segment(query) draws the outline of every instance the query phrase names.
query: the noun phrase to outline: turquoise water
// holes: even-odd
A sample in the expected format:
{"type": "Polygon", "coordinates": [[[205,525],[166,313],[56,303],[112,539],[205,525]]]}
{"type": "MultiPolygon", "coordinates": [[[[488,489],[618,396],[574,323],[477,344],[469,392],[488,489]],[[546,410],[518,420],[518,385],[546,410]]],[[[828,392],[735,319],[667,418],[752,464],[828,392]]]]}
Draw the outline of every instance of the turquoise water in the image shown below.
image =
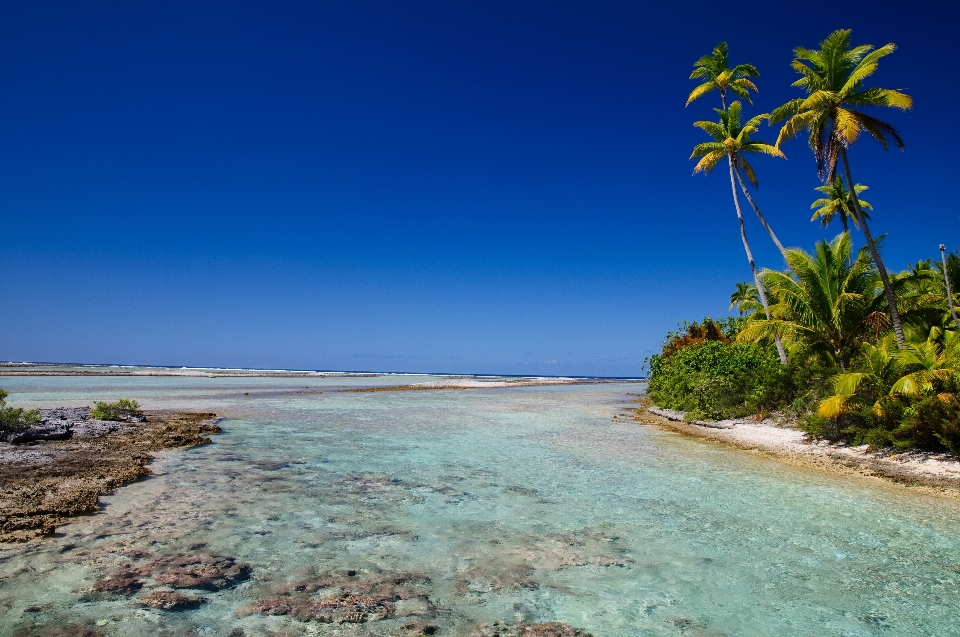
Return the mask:
{"type": "Polygon", "coordinates": [[[683,635],[704,637],[790,635],[831,636],[960,635],[960,505],[869,480],[804,470],[630,423],[611,421],[640,386],[623,384],[493,390],[344,393],[323,390],[346,385],[399,384],[393,379],[4,378],[2,383],[17,405],[89,404],[94,399],[133,397],[149,408],[215,409],[226,417],[211,446],[162,453],[152,466],[156,475],[103,498],[103,511],[60,528],[60,534],[39,546],[16,546],[0,551],[0,634],[40,635],[59,625],[91,626],[105,635],[408,635],[412,621],[438,626],[437,635],[469,635],[480,622],[563,621],[600,637],[683,635]],[[89,592],[104,576],[166,556],[196,553],[230,556],[253,567],[251,578],[221,590],[200,592],[206,603],[179,612],[140,608],[137,602],[154,584],[131,596],[103,597],[89,592]],[[393,617],[341,624],[257,612],[256,602],[281,596],[332,574],[364,581],[417,573],[412,598],[396,603],[393,617]]]}

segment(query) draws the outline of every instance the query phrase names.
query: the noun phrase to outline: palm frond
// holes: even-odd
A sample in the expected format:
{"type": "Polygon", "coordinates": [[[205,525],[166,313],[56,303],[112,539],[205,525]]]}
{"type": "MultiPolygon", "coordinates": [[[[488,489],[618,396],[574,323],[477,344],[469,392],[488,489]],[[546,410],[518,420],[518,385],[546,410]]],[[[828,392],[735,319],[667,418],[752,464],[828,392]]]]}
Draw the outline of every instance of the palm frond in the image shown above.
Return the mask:
{"type": "Polygon", "coordinates": [[[739,167],[749,183],[755,188],[758,188],[759,184],[754,169],[741,154],[738,158],[739,167]]]}
{"type": "Polygon", "coordinates": [[[693,173],[694,174],[701,172],[708,173],[721,161],[726,157],[726,151],[715,151],[705,155],[697,164],[694,168],[693,173]]]}
{"type": "Polygon", "coordinates": [[[780,146],[784,142],[794,137],[800,132],[805,129],[817,119],[817,113],[810,111],[795,114],[785,121],[778,135],[776,146],[780,146]]]}
{"type": "Polygon", "coordinates": [[[711,91],[719,88],[714,81],[708,81],[698,86],[689,94],[685,106],[687,106],[700,97],[711,91]]]}
{"type": "Polygon", "coordinates": [[[849,93],[855,90],[864,80],[875,72],[878,67],[879,59],[894,52],[896,48],[895,44],[890,43],[871,52],[863,57],[854,69],[849,74],[843,86],[840,90],[841,93],[849,93]]]}
{"type": "Polygon", "coordinates": [[[804,98],[798,98],[791,100],[772,111],[770,115],[769,121],[771,125],[780,123],[790,118],[799,113],[801,104],[804,102],[804,98]]]}
{"type": "Polygon", "coordinates": [[[881,143],[885,149],[888,148],[886,136],[892,137],[897,148],[902,150],[905,146],[896,129],[891,125],[878,119],[858,111],[847,111],[856,117],[859,125],[881,143]]]}

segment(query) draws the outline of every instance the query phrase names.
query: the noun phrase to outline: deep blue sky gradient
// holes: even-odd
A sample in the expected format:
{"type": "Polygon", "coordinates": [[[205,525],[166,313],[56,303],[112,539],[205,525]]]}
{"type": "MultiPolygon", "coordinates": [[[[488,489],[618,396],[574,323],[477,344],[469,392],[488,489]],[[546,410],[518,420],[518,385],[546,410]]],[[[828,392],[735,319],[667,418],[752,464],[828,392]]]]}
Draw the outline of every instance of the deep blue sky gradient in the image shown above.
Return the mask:
{"type": "MultiPolygon", "coordinates": [[[[726,38],[734,60],[755,63],[762,73],[755,114],[797,95],[789,65],[793,46],[814,46],[834,28],[851,27],[856,43],[897,43],[901,50],[882,61],[875,84],[905,90],[915,98],[914,111],[884,113],[905,138],[908,150],[886,152],[867,138],[850,150],[856,180],[870,185],[875,233],[889,232],[883,251],[892,270],[937,254],[937,243],[960,249],[960,211],[955,188],[956,108],[960,94],[951,62],[958,16],[951,3],[832,3],[830,11],[801,11],[786,3],[730,3],[524,2],[4,2],[0,7],[0,212],[2,219],[0,360],[474,373],[636,375],[669,329],[682,319],[725,314],[734,282],[749,279],[725,172],[693,177],[689,151],[702,137],[691,121],[712,117],[715,93],[684,109],[692,61],[726,38]]],[[[811,248],[816,239],[835,234],[807,221],[817,182],[812,156],[801,139],[785,147],[789,160],[758,158],[759,201],[785,243],[811,248]]],[[[782,265],[754,217],[747,227],[761,266],[782,265]]]]}

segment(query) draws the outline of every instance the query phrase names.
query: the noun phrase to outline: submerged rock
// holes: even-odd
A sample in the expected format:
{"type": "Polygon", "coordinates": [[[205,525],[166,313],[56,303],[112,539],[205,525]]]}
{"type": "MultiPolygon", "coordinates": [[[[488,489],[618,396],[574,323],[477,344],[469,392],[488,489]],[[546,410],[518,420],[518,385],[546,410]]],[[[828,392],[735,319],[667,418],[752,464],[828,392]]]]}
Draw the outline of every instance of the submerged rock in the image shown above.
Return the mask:
{"type": "Polygon", "coordinates": [[[322,576],[314,579],[282,586],[275,591],[276,596],[258,601],[253,607],[257,612],[267,615],[288,615],[302,622],[313,621],[327,623],[362,623],[380,620],[398,615],[408,617],[412,616],[433,615],[436,610],[422,587],[431,581],[427,576],[405,573],[376,575],[368,577],[358,577],[352,569],[322,576]]]}
{"type": "Polygon", "coordinates": [[[206,601],[202,597],[189,597],[174,591],[168,591],[158,590],[148,593],[139,599],[140,604],[145,607],[170,611],[177,611],[195,608],[206,601]]]}
{"type": "Polygon", "coordinates": [[[559,622],[533,623],[527,621],[514,626],[495,621],[492,625],[482,624],[468,637],[593,637],[590,633],[586,632],[567,624],[559,622]]]}
{"type": "Polygon", "coordinates": [[[250,565],[238,562],[232,557],[209,554],[186,554],[157,558],[142,568],[153,573],[157,582],[175,588],[189,588],[216,591],[232,587],[248,579],[252,571],[250,565]]]}
{"type": "Polygon", "coordinates": [[[136,594],[143,586],[143,582],[136,578],[136,574],[128,571],[122,571],[112,577],[100,580],[94,587],[95,592],[115,595],[130,596],[136,594]]]}
{"type": "Polygon", "coordinates": [[[32,626],[19,629],[13,632],[11,637],[104,637],[105,633],[97,628],[88,624],[64,623],[53,623],[48,625],[32,626]]]}

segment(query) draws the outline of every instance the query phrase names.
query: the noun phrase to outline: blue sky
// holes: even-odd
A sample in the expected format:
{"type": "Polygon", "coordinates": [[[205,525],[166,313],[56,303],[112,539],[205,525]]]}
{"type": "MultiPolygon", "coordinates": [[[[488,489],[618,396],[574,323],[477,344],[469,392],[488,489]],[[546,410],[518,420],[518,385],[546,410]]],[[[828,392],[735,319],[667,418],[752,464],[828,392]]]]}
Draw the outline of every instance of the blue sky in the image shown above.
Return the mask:
{"type": "MultiPolygon", "coordinates": [[[[762,75],[753,113],[769,110],[797,94],[789,65],[793,46],[813,47],[834,28],[853,28],[855,43],[897,43],[900,50],[882,61],[875,85],[904,89],[916,99],[914,111],[884,114],[901,132],[908,150],[886,152],[866,138],[849,152],[856,181],[870,185],[874,233],[889,233],[883,250],[890,269],[936,255],[939,242],[960,249],[954,153],[960,133],[951,126],[960,89],[949,71],[957,14],[950,3],[834,3],[828,16],[768,2],[728,4],[593,2],[5,2],[0,8],[0,201],[2,221],[0,360],[470,373],[637,375],[666,332],[684,318],[724,315],[735,282],[749,279],[725,174],[692,177],[688,150],[703,137],[690,123],[713,116],[715,93],[684,109],[692,62],[725,38],[734,61],[755,63],[762,75]]],[[[786,145],[787,160],[757,159],[758,201],[785,244],[805,246],[833,233],[808,222],[817,177],[804,141],[786,145]]],[[[747,227],[760,264],[779,268],[781,260],[753,217],[747,227]]]]}

